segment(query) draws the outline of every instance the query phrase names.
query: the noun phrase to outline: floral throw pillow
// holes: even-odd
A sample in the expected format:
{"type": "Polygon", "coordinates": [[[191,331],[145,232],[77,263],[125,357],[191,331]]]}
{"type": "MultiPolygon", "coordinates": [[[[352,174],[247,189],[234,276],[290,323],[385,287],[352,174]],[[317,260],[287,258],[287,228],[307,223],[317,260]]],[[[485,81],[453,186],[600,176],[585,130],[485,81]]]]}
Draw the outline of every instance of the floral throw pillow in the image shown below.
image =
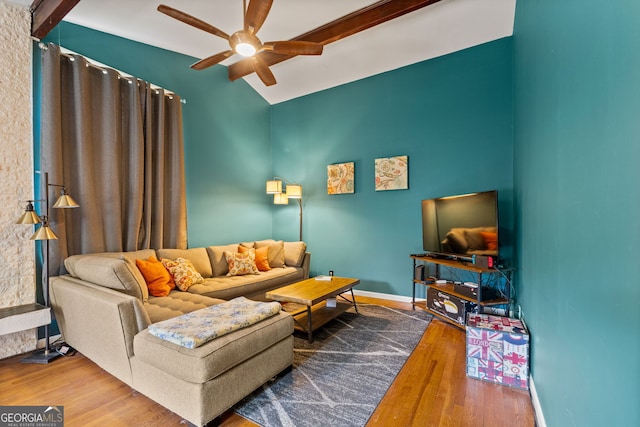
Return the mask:
{"type": "Polygon", "coordinates": [[[229,271],[226,276],[234,276],[252,274],[260,274],[255,263],[255,252],[238,253],[225,251],[224,254],[227,261],[229,271]]]}
{"type": "Polygon", "coordinates": [[[162,258],[162,263],[172,276],[175,283],[178,288],[183,291],[187,291],[188,288],[195,284],[203,283],[204,279],[200,273],[195,268],[190,260],[183,258],[177,258],[175,261],[162,258]]]}

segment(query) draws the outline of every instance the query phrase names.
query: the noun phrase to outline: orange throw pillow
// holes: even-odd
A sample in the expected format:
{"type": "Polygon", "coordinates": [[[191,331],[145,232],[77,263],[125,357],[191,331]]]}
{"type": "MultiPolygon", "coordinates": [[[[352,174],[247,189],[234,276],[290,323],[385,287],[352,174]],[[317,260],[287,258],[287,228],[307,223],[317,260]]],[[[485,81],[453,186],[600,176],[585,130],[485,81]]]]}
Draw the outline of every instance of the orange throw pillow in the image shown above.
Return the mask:
{"type": "Polygon", "coordinates": [[[498,240],[497,233],[493,232],[480,232],[481,235],[484,240],[488,250],[497,250],[498,248],[498,240]]]}
{"type": "Polygon", "coordinates": [[[269,247],[267,246],[256,249],[252,248],[248,248],[241,245],[239,247],[239,253],[255,252],[255,263],[259,271],[269,271],[271,268],[268,261],[268,251],[269,247]]]}
{"type": "Polygon", "coordinates": [[[143,276],[147,285],[150,295],[158,297],[161,297],[169,295],[170,291],[175,288],[175,284],[171,275],[161,262],[154,256],[152,256],[145,260],[136,259],[136,264],[143,276]]]}

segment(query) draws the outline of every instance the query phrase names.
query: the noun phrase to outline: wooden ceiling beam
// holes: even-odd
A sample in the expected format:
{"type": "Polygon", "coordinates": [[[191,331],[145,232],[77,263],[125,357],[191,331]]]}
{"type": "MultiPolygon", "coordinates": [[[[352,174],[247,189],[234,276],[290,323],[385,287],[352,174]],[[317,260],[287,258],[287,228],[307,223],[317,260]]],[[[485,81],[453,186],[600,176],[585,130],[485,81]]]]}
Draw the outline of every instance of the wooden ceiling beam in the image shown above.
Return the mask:
{"type": "MultiPolygon", "coordinates": [[[[371,5],[353,12],[290,40],[310,41],[320,43],[324,45],[337,41],[378,25],[438,2],[441,0],[381,0],[371,5]]],[[[245,59],[230,65],[228,69],[229,79],[234,80],[255,72],[251,59],[245,59]]],[[[295,56],[285,55],[264,51],[256,55],[269,66],[285,61],[295,56]]]]}
{"type": "Polygon", "coordinates": [[[32,22],[31,35],[35,38],[40,40],[46,36],[66,15],[81,0],[35,0],[32,5],[32,22]]]}
{"type": "Polygon", "coordinates": [[[292,40],[303,40],[321,43],[325,45],[334,42],[409,13],[440,1],[441,0],[383,0],[351,13],[299,36],[292,40]]]}

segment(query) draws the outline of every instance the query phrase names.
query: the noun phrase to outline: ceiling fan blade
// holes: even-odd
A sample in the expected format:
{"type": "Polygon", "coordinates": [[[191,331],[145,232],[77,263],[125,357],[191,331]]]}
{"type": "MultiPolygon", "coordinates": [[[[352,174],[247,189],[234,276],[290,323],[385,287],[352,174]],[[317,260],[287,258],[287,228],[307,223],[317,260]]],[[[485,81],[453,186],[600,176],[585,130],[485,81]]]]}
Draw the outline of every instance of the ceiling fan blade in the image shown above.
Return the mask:
{"type": "Polygon", "coordinates": [[[228,65],[228,77],[230,81],[234,81],[255,71],[252,58],[246,58],[232,64],[228,65]]]}
{"type": "Polygon", "coordinates": [[[246,12],[244,29],[251,34],[256,34],[263,24],[266,19],[274,0],[250,0],[250,2],[246,12]]]}
{"type": "Polygon", "coordinates": [[[158,11],[171,17],[194,27],[212,34],[222,38],[229,41],[229,35],[223,31],[195,17],[173,8],[165,5],[160,4],[157,9],[158,11]]]}
{"type": "Polygon", "coordinates": [[[323,51],[323,45],[320,43],[304,41],[276,41],[274,42],[268,42],[263,45],[263,49],[267,51],[272,51],[275,53],[290,55],[320,55],[323,51]]]}
{"type": "Polygon", "coordinates": [[[254,69],[256,73],[263,83],[267,86],[275,85],[276,81],[275,77],[267,65],[262,61],[258,58],[254,56],[250,59],[252,59],[254,69]]]}
{"type": "Polygon", "coordinates": [[[221,52],[212,56],[203,59],[191,65],[191,68],[197,70],[202,70],[209,67],[217,64],[226,59],[235,53],[231,50],[226,50],[228,51],[221,52]]]}

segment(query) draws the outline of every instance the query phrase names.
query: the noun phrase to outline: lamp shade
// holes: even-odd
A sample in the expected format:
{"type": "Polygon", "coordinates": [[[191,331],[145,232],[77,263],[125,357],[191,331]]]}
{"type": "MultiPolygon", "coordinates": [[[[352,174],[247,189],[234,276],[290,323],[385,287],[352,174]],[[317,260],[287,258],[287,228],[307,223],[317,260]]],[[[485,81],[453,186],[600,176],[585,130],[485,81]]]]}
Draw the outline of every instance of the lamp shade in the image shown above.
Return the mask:
{"type": "Polygon", "coordinates": [[[286,194],[282,193],[277,193],[275,194],[274,195],[274,204],[279,205],[287,205],[288,203],[288,198],[286,194]]]}
{"type": "Polygon", "coordinates": [[[269,194],[277,194],[282,193],[282,181],[278,180],[270,180],[266,181],[266,193],[269,194]]]}
{"type": "Polygon", "coordinates": [[[302,200],[302,185],[292,183],[286,179],[275,175],[272,180],[266,181],[266,194],[274,194],[273,203],[277,205],[288,205],[290,198],[296,199],[299,209],[299,238],[302,242],[303,207],[302,200]],[[286,191],[283,193],[282,185],[283,181],[286,183],[286,191]]]}
{"type": "Polygon", "coordinates": [[[302,198],[302,186],[298,184],[288,184],[286,187],[286,194],[288,198],[293,198],[298,199],[302,198]]]}
{"type": "Polygon", "coordinates": [[[39,224],[41,221],[40,217],[36,213],[34,209],[33,201],[29,201],[23,213],[17,221],[16,224],[27,224],[25,225],[39,224]]]}
{"type": "Polygon", "coordinates": [[[57,240],[58,238],[48,225],[43,225],[32,235],[30,239],[33,240],[57,240]]]}
{"type": "Polygon", "coordinates": [[[25,211],[20,217],[16,223],[17,224],[22,224],[31,225],[40,223],[40,218],[33,210],[31,211],[25,211]]]}
{"type": "Polygon", "coordinates": [[[67,194],[67,193],[65,188],[63,186],[61,195],[57,200],[53,206],[53,208],[75,208],[80,206],[67,194]]]}

